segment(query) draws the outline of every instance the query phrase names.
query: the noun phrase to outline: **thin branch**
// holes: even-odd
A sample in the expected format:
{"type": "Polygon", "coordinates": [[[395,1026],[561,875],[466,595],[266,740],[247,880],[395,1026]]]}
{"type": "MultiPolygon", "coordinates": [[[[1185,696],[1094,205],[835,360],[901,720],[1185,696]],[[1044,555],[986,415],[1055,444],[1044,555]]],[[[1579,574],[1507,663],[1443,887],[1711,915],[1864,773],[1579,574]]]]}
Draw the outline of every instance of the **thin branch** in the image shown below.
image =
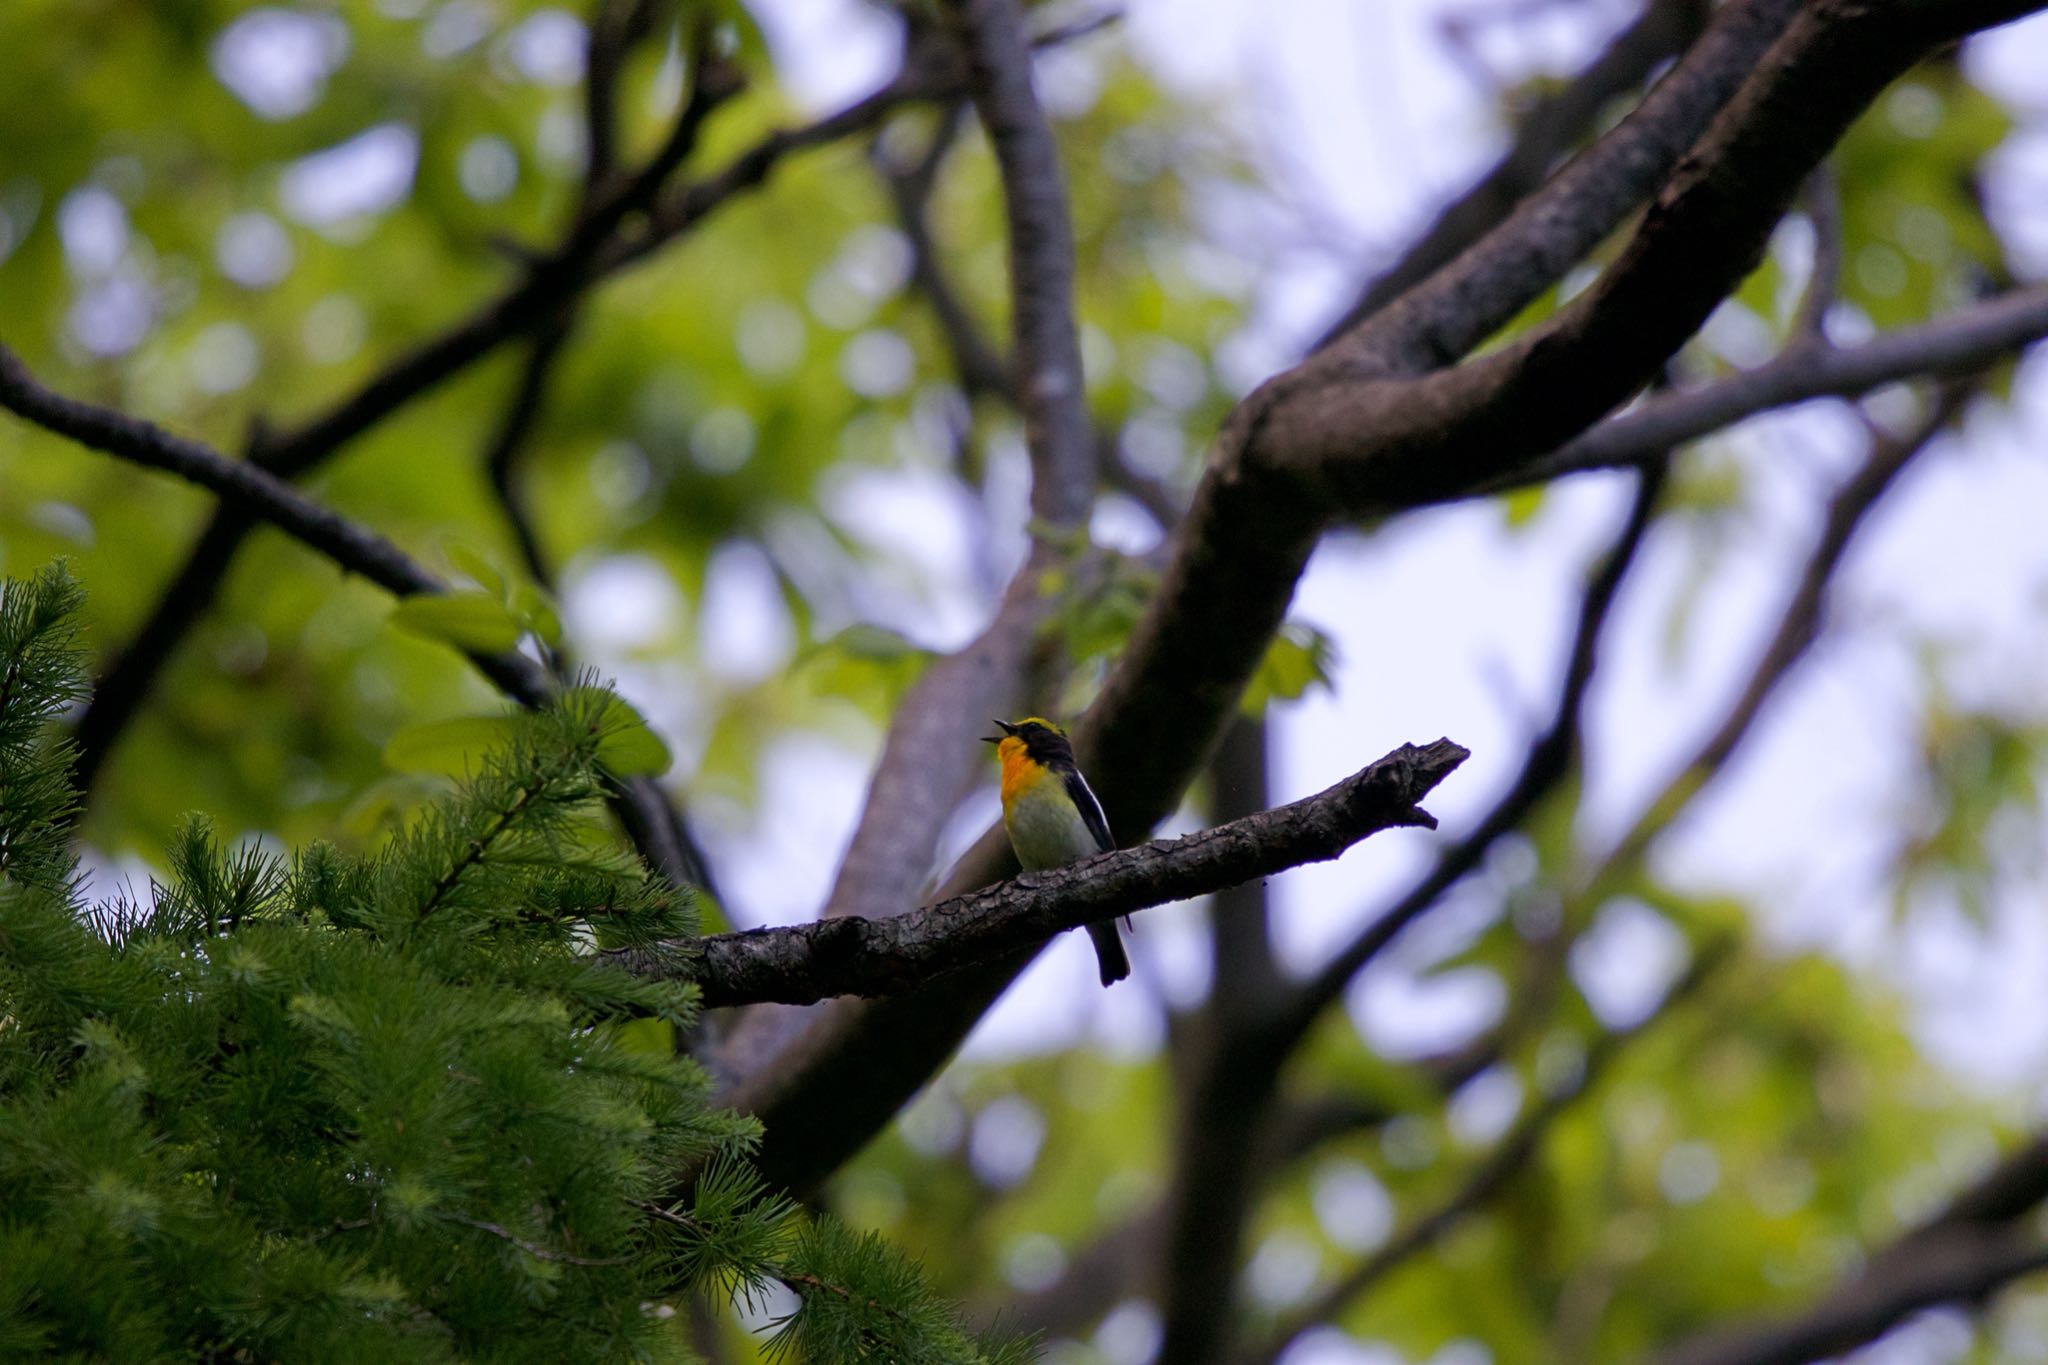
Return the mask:
{"type": "MultiPolygon", "coordinates": [[[[879,138],[869,156],[888,190],[912,255],[911,284],[930,306],[962,391],[969,397],[994,396],[1014,406],[1018,403],[1009,364],[990,342],[944,268],[929,220],[929,201],[939,169],[959,130],[958,108],[947,110],[924,152],[910,165],[896,164],[879,138]]],[[[1093,429],[1096,471],[1105,486],[1135,499],[1163,530],[1170,530],[1180,517],[1184,500],[1158,480],[1135,472],[1120,454],[1120,432],[1098,423],[1093,429]]]]}
{"type": "Polygon", "coordinates": [[[638,1258],[633,1253],[612,1257],[587,1257],[557,1250],[521,1237],[499,1224],[449,1211],[443,1211],[434,1215],[442,1220],[475,1229],[510,1243],[524,1253],[540,1260],[583,1267],[602,1267],[628,1264],[638,1258]]]}
{"type": "Polygon", "coordinates": [[[1625,466],[1714,432],[1766,410],[1816,398],[1858,396],[1885,385],[1923,376],[1946,376],[1974,372],[2048,335],[2048,286],[2016,291],[1920,326],[1902,329],[1851,347],[1796,345],[1759,367],[1697,389],[1651,397],[1482,491],[1552,480],[1568,473],[1625,466]]]}
{"type": "Polygon", "coordinates": [[[1636,1025],[1602,1034],[1588,1048],[1576,1078],[1544,1096],[1521,1117],[1495,1147],[1442,1202],[1405,1224],[1381,1248],[1355,1266],[1280,1325],[1261,1346],[1240,1356],[1238,1365],[1272,1365],[1304,1332],[1345,1312],[1398,1269],[1428,1249],[1469,1214],[1497,1198],[1536,1157],[1557,1121],[1593,1089],[1613,1059],[1693,996],[1731,956],[1732,944],[1724,941],[1704,947],[1654,1011],[1636,1025]]]}
{"type": "MultiPolygon", "coordinates": [[[[38,383],[12,350],[0,345],[0,406],[55,434],[142,466],[169,472],[214,492],[253,523],[269,523],[327,557],[345,571],[356,573],[399,597],[446,592],[444,583],[391,542],[315,502],[251,462],[232,460],[202,443],[138,418],[60,395],[38,383]]],[[[520,654],[469,655],[506,694],[528,705],[538,704],[553,688],[547,671],[520,654]]]]}
{"type": "MultiPolygon", "coordinates": [[[[624,196],[648,189],[643,179],[621,189],[611,208],[582,214],[562,248],[533,264],[518,282],[433,338],[399,355],[347,396],[295,428],[267,436],[250,453],[266,467],[290,477],[301,475],[414,400],[557,312],[570,297],[679,236],[729,199],[759,184],[786,155],[871,127],[899,104],[929,93],[923,86],[901,75],[873,94],[806,127],[772,132],[729,164],[725,171],[655,204],[645,224],[620,237],[596,239],[591,223],[624,224],[634,206],[624,196]]],[[[137,632],[102,676],[74,734],[79,753],[75,770],[81,790],[88,790],[116,741],[143,702],[173,651],[210,605],[252,523],[234,508],[217,510],[137,632]]],[[[698,129],[709,109],[699,103],[685,112],[698,129]]],[[[673,137],[667,145],[672,158],[678,146],[673,137]]]]}
{"type": "Polygon", "coordinates": [[[1290,1043],[1304,1034],[1317,1016],[1341,995],[1351,980],[1412,922],[1479,865],[1496,841],[1522,824],[1569,776],[1577,763],[1585,700],[1597,667],[1601,638],[1620,588],[1640,554],[1664,484],[1665,465],[1648,466],[1619,534],[1601,561],[1582,596],[1562,682],[1550,722],[1529,749],[1511,787],[1468,834],[1446,850],[1412,888],[1326,962],[1294,992],[1278,1034],[1290,1043]]]}
{"type": "Polygon", "coordinates": [[[1842,212],[1839,188],[1832,166],[1824,161],[1810,176],[1802,195],[1803,206],[1814,238],[1809,275],[1790,329],[1794,338],[1825,344],[1827,340],[1825,329],[1827,315],[1839,295],[1844,250],[1842,212]]]}
{"type": "Polygon", "coordinates": [[[2048,1268],[2048,1248],[2009,1230],[2000,1234],[1958,1239],[1947,1246],[1927,1247],[1916,1261],[1887,1275],[1853,1280],[1802,1317],[1729,1329],[1696,1339],[1654,1357],[1658,1365],[1791,1365],[1838,1356],[1875,1339],[1916,1312],[1950,1303],[1978,1305],[2020,1278],[2048,1268]]]}
{"type": "Polygon", "coordinates": [[[616,111],[619,81],[626,60],[635,46],[648,35],[659,7],[659,0],[600,0],[591,25],[585,62],[584,86],[586,146],[584,199],[594,201],[604,192],[617,164],[618,119],[616,111]]]}
{"type": "Polygon", "coordinates": [[[791,926],[706,936],[668,952],[625,951],[612,957],[636,971],[695,981],[707,1006],[773,1001],[802,1004],[840,995],[883,996],[913,992],[938,976],[1036,948],[1058,932],[1198,895],[1309,862],[1333,858],[1372,833],[1396,827],[1434,827],[1434,819],[1416,804],[1468,756],[1458,745],[1442,739],[1424,747],[1404,746],[1316,796],[1183,837],[1117,850],[1062,868],[1025,875],[880,921],[846,916],[791,926]]]}
{"type": "Polygon", "coordinates": [[[252,523],[269,522],[340,564],[398,595],[443,591],[441,582],[388,540],[301,495],[272,474],[250,462],[232,460],[200,442],[123,413],[63,396],[39,384],[15,352],[0,344],[0,404],[21,418],[53,433],[136,464],[168,472],[214,492],[252,523]]]}
{"type": "MultiPolygon", "coordinates": [[[[267,522],[326,556],[344,571],[356,573],[399,597],[446,592],[445,584],[391,542],[315,502],[251,462],[231,460],[207,446],[140,419],[59,395],[39,384],[12,351],[0,345],[0,406],[54,433],[134,463],[172,473],[215,492],[254,521],[267,522]]],[[[653,779],[640,777],[615,784],[613,807],[634,845],[651,865],[676,884],[711,889],[704,861],[671,802],[653,779]]],[[[553,691],[555,681],[546,670],[521,653],[467,655],[504,694],[527,706],[541,705],[553,691]]]]}
{"type": "Polygon", "coordinates": [[[516,485],[517,466],[541,411],[547,386],[574,324],[566,318],[535,333],[509,401],[485,452],[483,463],[489,484],[512,533],[526,573],[537,584],[552,591],[553,576],[535,527],[516,485]]]}
{"type": "MultiPolygon", "coordinates": [[[[999,1321],[1022,1333],[1040,1336],[1077,1335],[1122,1300],[1133,1296],[1155,1298],[1164,1295],[1161,1270],[1167,1229],[1164,1204],[1154,1202],[1104,1230],[1070,1256],[1058,1278],[1044,1288],[989,1301],[978,1315],[992,1326],[999,1321]]],[[[1394,1111],[1350,1094],[1331,1093],[1295,1100],[1282,1098],[1264,1117],[1249,1164],[1270,1178],[1312,1156],[1332,1142],[1369,1132],[1394,1116],[1394,1111]]]]}
{"type": "Polygon", "coordinates": [[[929,204],[941,166],[961,131],[964,106],[956,104],[944,110],[922,155],[907,165],[897,164],[880,138],[871,148],[870,157],[890,195],[897,219],[911,251],[911,284],[925,298],[940,329],[959,384],[968,397],[990,395],[1013,400],[1008,362],[994,349],[945,271],[929,220],[929,204]]]}
{"type": "Polygon", "coordinates": [[[1829,500],[1821,531],[1804,564],[1771,637],[1728,712],[1692,755],[1645,806],[1635,823],[1616,842],[1589,881],[1599,883],[1609,871],[1634,864],[1706,784],[1720,772],[1750,732],[1767,702],[1821,634],[1830,584],[1869,514],[1907,466],[1924,452],[1976,391],[1973,382],[1945,386],[1912,431],[1899,435],[1873,430],[1870,449],[1864,460],[1829,500]]]}
{"type": "Polygon", "coordinates": [[[2048,1251],[2025,1225],[2048,1192],[2048,1134],[2036,1133],[1935,1215],[1872,1254],[1859,1269],[1806,1312],[1765,1321],[1713,1329],[1656,1354],[1657,1365],[1788,1365],[1845,1353],[1876,1338],[1915,1312],[1947,1302],[1981,1303],[2015,1279],[2048,1266],[2048,1251]]]}
{"type": "Polygon", "coordinates": [[[1030,509],[1035,517],[1053,527],[1070,527],[1086,519],[1093,498],[1095,442],[1085,403],[1085,384],[1075,318],[1075,250],[1066,187],[1052,128],[1034,93],[1030,45],[1021,7],[1016,0],[955,0],[969,71],[973,102],[992,145],[1003,188],[1009,244],[1014,389],[1034,467],[1030,509]]]}

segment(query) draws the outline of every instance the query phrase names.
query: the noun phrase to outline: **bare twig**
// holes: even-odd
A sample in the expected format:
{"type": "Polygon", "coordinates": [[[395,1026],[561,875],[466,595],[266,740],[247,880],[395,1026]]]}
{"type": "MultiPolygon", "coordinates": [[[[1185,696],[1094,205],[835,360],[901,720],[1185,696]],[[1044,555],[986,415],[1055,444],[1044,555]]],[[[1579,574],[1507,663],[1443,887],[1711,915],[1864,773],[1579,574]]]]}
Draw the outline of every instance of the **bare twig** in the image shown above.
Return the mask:
{"type": "MultiPolygon", "coordinates": [[[[307,498],[274,475],[249,462],[232,460],[202,443],[125,414],[59,395],[38,383],[14,353],[0,345],[0,406],[58,435],[140,465],[169,472],[215,492],[253,522],[269,523],[326,556],[345,571],[354,572],[399,597],[445,592],[445,584],[391,542],[307,498]]],[[[511,697],[535,705],[553,690],[548,672],[521,654],[470,655],[486,675],[511,697]]]]}
{"type": "Polygon", "coordinates": [[[994,395],[1010,401],[1013,397],[1008,363],[994,348],[946,273],[929,219],[929,203],[942,163],[959,136],[966,106],[958,104],[945,108],[922,155],[906,166],[894,163],[882,139],[871,146],[870,157],[889,192],[899,224],[911,250],[911,284],[925,298],[937,322],[961,388],[968,396],[994,395]]]}
{"type": "Polygon", "coordinates": [[[251,522],[267,521],[349,569],[399,595],[442,591],[442,583],[388,540],[311,501],[259,466],[230,459],[202,443],[126,414],[63,396],[37,383],[17,354],[0,345],[0,404],[25,420],[61,436],[143,466],[168,472],[213,491],[251,522]]]}
{"type": "MultiPolygon", "coordinates": [[[[215,492],[253,522],[267,522],[326,556],[343,570],[356,573],[399,597],[446,592],[441,580],[391,542],[315,502],[253,463],[232,460],[205,445],[140,419],[59,395],[38,383],[14,353],[0,345],[0,406],[54,433],[137,464],[169,472],[215,492]]],[[[636,848],[650,864],[676,883],[710,890],[708,868],[674,807],[653,779],[641,777],[615,783],[613,807],[636,848]]],[[[540,705],[555,689],[549,672],[520,653],[468,655],[480,670],[508,696],[528,706],[540,705]]]]}

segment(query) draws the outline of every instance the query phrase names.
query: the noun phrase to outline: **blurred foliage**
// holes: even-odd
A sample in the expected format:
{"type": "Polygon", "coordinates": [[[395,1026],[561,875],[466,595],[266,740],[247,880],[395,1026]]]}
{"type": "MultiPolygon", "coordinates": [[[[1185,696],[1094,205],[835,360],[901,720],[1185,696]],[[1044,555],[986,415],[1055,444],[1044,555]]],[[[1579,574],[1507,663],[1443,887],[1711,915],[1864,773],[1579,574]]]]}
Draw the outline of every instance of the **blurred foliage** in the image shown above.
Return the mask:
{"type": "MultiPolygon", "coordinates": [[[[461,595],[403,607],[273,532],[256,534],[114,753],[82,815],[86,841],[101,859],[157,859],[195,808],[233,835],[374,851],[518,724],[450,645],[542,647],[620,677],[643,715],[618,730],[686,801],[754,809],[773,745],[809,733],[864,754],[922,667],[984,612],[1024,545],[1022,435],[998,402],[964,400],[863,144],[813,150],[581,304],[515,475],[555,586],[532,583],[483,465],[527,350],[510,344],[375,427],[311,476],[308,491],[458,578],[461,595]]],[[[517,279],[520,253],[559,241],[581,193],[580,19],[540,0],[351,0],[262,8],[231,0],[25,0],[1,11],[0,85],[0,336],[52,385],[203,436],[228,452],[317,415],[517,279]]],[[[1805,1302],[1846,1264],[1978,1171],[2013,1116],[1959,1092],[1906,1042],[1899,1002],[1823,957],[1748,949],[1617,1052],[1504,1194],[1343,1314],[1341,1327],[1419,1360],[1468,1342],[1497,1362],[1622,1359],[1726,1315],[1805,1302]]],[[[1612,913],[1663,927],[1681,958],[1746,927],[1753,907],[1669,885],[1654,859],[1588,889],[1576,780],[1459,894],[1468,929],[1434,956],[1421,987],[1508,1000],[1487,1017],[1498,1056],[1449,1097],[1432,1062],[1378,1047],[1349,1010],[1328,1010],[1281,1077],[1282,1097],[1377,1112],[1271,1169],[1245,1279],[1253,1337],[1457,1187],[1517,1113],[1575,1079],[1612,1018],[1568,969],[1576,943],[1612,913]]],[[[1240,145],[1125,60],[1113,34],[1044,59],[1075,209],[1089,401],[1134,472],[1181,490],[1245,377],[1222,361],[1250,311],[1263,239],[1218,227],[1268,191],[1240,145]]],[[[954,1068],[830,1188],[825,1202],[923,1262],[942,1292],[996,1311],[1085,1267],[1097,1241],[1148,1217],[1171,1176],[1180,1023],[1164,1047],[1105,1054],[1082,1039],[1038,1058],[954,1068]]],[[[1914,73],[1857,124],[1837,156],[1845,270],[1829,326],[1843,339],[1939,313],[2007,274],[1976,185],[2010,118],[1949,62],[1914,73]]],[[[196,491],[0,420],[0,570],[19,577],[62,554],[89,591],[84,642],[102,668],[142,623],[213,507],[196,491]]],[[[1929,688],[1923,794],[1896,852],[1899,905],[1982,906],[2008,845],[2039,850],[2041,728],[1929,688]]],[[[1066,713],[1085,705],[1136,619],[1157,572],[1127,497],[1106,493],[1096,532],[1047,577],[1066,713]]],[[[1665,525],[1685,551],[1657,626],[1683,667],[1700,597],[1743,551],[1760,514],[1738,436],[1680,467],[1665,525]]],[[[931,208],[950,281],[994,342],[1007,335],[1001,201],[986,147],[970,134],[947,154],[931,208]]],[[[1674,370],[1679,382],[1759,362],[1788,335],[1806,280],[1799,219],[1674,370]]],[[[685,173],[702,176],[803,111],[778,88],[762,38],[729,1],[720,7],[750,90],[716,113],[685,173]]],[[[680,94],[677,36],[664,28],[623,66],[621,155],[658,146],[680,94]]],[[[1279,635],[1245,704],[1255,711],[1381,662],[1337,659],[1313,621],[1279,635]]],[[[1078,1321],[1049,1323],[1060,1360],[1128,1360],[1149,1329],[1142,1276],[1078,1321]]],[[[1501,333],[1533,326],[1588,284],[1613,242],[1501,333]]],[[[915,149],[935,134],[941,111],[906,109],[882,136],[915,149]]],[[[1545,494],[1502,500],[1506,527],[1537,525],[1545,494]]],[[[664,1051],[660,1020],[637,1045],[664,1051]]]]}

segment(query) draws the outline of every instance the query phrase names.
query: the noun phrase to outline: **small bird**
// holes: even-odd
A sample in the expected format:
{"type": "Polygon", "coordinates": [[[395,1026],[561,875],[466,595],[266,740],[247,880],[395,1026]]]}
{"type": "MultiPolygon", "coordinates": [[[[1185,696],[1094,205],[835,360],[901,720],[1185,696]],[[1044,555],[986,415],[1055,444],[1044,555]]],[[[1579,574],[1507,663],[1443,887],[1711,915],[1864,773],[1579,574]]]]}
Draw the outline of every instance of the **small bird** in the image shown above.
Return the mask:
{"type": "MultiPolygon", "coordinates": [[[[1001,794],[1005,828],[1020,864],[1028,871],[1058,867],[1116,847],[1100,805],[1079,770],[1065,732],[1048,720],[1031,717],[1012,723],[996,719],[1001,735],[984,737],[984,742],[995,744],[1001,767],[1001,794]]],[[[1105,987],[1130,975],[1130,964],[1114,921],[1087,925],[1096,952],[1101,982],[1105,987]]]]}

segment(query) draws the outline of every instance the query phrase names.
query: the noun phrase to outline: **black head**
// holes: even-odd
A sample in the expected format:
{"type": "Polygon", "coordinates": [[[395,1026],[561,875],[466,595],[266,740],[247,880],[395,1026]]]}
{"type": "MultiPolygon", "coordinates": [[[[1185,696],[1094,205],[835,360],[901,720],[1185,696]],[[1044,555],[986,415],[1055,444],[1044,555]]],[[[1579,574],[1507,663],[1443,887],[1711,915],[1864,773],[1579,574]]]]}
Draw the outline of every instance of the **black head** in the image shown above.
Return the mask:
{"type": "Polygon", "coordinates": [[[1021,741],[1030,756],[1045,764],[1059,759],[1071,764],[1073,759],[1071,746],[1064,731],[1052,722],[1039,717],[1029,717],[1013,723],[998,719],[993,722],[1003,732],[999,735],[984,737],[984,742],[999,744],[1010,738],[1021,741]]]}

